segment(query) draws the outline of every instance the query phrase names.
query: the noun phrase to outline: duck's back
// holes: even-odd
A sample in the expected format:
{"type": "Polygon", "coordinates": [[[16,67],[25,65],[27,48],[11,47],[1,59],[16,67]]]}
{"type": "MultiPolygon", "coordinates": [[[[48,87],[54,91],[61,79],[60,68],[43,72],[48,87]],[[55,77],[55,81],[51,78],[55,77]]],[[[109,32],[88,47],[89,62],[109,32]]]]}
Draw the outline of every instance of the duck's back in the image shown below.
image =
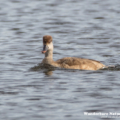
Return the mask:
{"type": "Polygon", "coordinates": [[[89,59],[78,58],[74,57],[66,57],[61,59],[60,59],[55,62],[61,66],[59,67],[65,68],[72,69],[76,69],[91,70],[97,70],[106,66],[104,65],[98,61],[89,59]]]}

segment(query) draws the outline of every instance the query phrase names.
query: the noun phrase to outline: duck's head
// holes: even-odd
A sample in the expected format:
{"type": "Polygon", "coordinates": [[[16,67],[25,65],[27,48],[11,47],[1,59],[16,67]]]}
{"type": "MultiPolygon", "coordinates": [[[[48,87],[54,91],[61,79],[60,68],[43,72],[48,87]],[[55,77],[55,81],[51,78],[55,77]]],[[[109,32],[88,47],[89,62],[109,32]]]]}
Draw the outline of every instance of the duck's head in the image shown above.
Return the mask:
{"type": "Polygon", "coordinates": [[[44,35],[46,36],[43,36],[43,49],[42,53],[46,53],[48,51],[52,50],[53,52],[53,45],[52,40],[52,36],[48,35],[44,35]]]}

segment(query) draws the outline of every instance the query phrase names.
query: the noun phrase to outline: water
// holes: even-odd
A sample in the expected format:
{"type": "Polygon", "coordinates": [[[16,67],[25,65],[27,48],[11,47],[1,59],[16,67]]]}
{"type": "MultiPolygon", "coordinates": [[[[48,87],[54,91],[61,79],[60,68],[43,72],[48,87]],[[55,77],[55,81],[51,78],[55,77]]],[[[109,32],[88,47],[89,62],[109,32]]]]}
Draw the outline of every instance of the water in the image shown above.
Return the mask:
{"type": "MultiPolygon", "coordinates": [[[[42,60],[44,56],[41,52],[42,48],[42,36],[48,34],[52,35],[54,43],[54,60],[68,56],[80,57],[98,60],[107,65],[113,65],[120,64],[120,14],[120,0],[109,0],[105,1],[95,0],[59,0],[9,0],[0,0],[0,45],[1,43],[0,52],[0,120],[49,120],[81,120],[85,119],[88,120],[98,120],[105,119],[98,115],[92,115],[90,116],[84,115],[84,112],[99,112],[104,113],[115,112],[119,113],[120,109],[119,105],[120,103],[120,92],[119,94],[120,82],[119,69],[91,71],[56,69],[30,69],[38,65],[42,60]]],[[[115,120],[120,118],[111,118],[115,120]]]]}

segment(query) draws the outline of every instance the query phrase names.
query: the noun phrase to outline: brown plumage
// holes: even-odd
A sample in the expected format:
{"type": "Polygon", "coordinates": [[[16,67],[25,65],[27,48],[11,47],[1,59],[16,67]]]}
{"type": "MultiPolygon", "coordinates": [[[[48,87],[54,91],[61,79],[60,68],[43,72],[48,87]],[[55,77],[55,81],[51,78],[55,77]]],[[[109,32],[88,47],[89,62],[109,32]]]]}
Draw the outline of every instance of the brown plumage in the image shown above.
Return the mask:
{"type": "Polygon", "coordinates": [[[52,42],[52,36],[48,35],[44,35],[46,36],[43,36],[43,44],[46,44],[52,42]]]}
{"type": "Polygon", "coordinates": [[[52,37],[49,35],[45,35],[43,38],[43,45],[44,45],[42,53],[45,53],[45,57],[42,62],[44,64],[48,64],[53,66],[56,67],[71,69],[75,69],[90,70],[97,70],[105,67],[105,65],[104,65],[98,61],[89,59],[78,58],[74,57],[67,57],[60,59],[56,61],[53,61],[53,48],[52,37]]]}

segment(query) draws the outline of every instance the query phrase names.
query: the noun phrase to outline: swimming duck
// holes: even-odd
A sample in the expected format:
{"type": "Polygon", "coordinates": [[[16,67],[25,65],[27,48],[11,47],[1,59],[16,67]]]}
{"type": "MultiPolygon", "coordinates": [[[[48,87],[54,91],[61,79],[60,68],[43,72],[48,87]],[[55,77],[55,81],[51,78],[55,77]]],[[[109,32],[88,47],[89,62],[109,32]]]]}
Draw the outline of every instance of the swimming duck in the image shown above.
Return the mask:
{"type": "Polygon", "coordinates": [[[60,59],[56,61],[53,60],[53,47],[52,36],[48,35],[44,35],[46,36],[43,36],[43,49],[42,53],[45,54],[45,58],[42,60],[42,64],[48,64],[53,66],[56,67],[64,68],[69,69],[74,69],[89,70],[96,70],[101,69],[105,67],[105,65],[104,65],[98,61],[89,59],[86,59],[74,57],[67,57],[60,59]]]}

